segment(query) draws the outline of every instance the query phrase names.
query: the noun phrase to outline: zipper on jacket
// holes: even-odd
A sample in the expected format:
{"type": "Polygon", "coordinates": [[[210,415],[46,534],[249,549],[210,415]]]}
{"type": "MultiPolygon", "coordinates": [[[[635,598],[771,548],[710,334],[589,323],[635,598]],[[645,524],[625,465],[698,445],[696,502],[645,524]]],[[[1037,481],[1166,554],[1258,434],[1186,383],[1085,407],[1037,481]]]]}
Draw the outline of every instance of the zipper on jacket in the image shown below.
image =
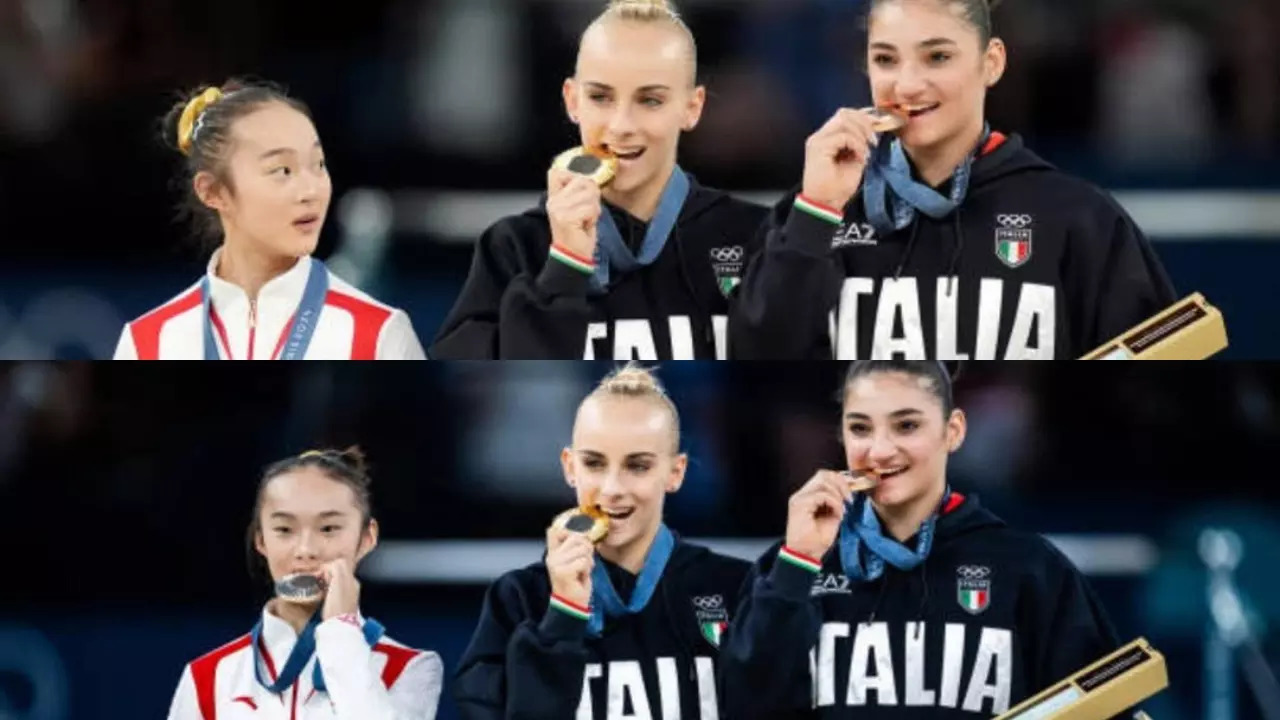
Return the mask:
{"type": "Polygon", "coordinates": [[[253,355],[256,336],[256,301],[250,299],[249,308],[249,331],[247,359],[251,360],[255,359],[253,355]]]}

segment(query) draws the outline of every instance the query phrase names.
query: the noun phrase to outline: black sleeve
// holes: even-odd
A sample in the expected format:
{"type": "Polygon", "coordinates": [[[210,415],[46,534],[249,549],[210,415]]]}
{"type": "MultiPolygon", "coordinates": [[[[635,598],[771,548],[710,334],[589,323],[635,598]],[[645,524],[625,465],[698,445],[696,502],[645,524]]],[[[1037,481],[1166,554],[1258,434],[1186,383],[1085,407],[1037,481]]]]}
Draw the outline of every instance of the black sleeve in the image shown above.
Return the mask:
{"type": "Polygon", "coordinates": [[[527,258],[521,258],[521,240],[511,225],[499,223],[485,232],[476,244],[470,271],[459,296],[436,336],[428,354],[434,359],[578,359],[583,357],[590,311],[587,302],[588,275],[549,257],[537,271],[533,269],[527,258]]]}
{"type": "Polygon", "coordinates": [[[718,668],[719,693],[726,717],[735,720],[769,719],[774,720],[801,720],[817,717],[813,707],[809,655],[820,634],[821,618],[819,607],[809,598],[815,575],[811,571],[785,561],[776,560],[780,543],[762,556],[745,579],[739,607],[722,642],[718,668]]]}
{"type": "Polygon", "coordinates": [[[759,248],[749,262],[737,296],[730,309],[729,330],[729,354],[735,359],[779,360],[830,359],[832,355],[828,318],[838,301],[844,274],[837,257],[831,250],[832,237],[836,229],[834,224],[793,208],[794,195],[789,195],[776,206],[759,230],[760,238],[752,245],[759,248]]]}
{"type": "Polygon", "coordinates": [[[526,601],[513,577],[507,576],[497,581],[486,594],[480,620],[456,671],[454,693],[461,717],[467,720],[506,720],[574,717],[580,700],[587,655],[585,645],[586,621],[547,606],[539,618],[525,613],[526,601]]]}
{"type": "Polygon", "coordinates": [[[1174,287],[1148,239],[1118,204],[1108,198],[1109,212],[1102,214],[1092,242],[1076,243],[1076,247],[1089,247],[1090,251],[1074,253],[1065,273],[1070,316],[1077,331],[1072,332],[1079,340],[1070,357],[1081,357],[1173,304],[1177,299],[1174,287]],[[1107,238],[1099,244],[1098,238],[1107,238]]]}
{"type": "Polygon", "coordinates": [[[1086,579],[1067,558],[1054,550],[1056,570],[1046,587],[1038,589],[1029,600],[1034,634],[1033,666],[1028,674],[1033,696],[1065,677],[1072,675],[1120,647],[1118,636],[1100,601],[1086,579]]]}

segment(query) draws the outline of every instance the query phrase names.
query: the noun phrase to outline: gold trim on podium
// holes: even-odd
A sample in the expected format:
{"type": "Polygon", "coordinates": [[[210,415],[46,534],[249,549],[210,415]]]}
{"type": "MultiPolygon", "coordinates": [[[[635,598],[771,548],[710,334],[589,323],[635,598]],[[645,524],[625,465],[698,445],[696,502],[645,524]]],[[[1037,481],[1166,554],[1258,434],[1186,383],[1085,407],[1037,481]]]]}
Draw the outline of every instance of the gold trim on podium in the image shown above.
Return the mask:
{"type": "Polygon", "coordinates": [[[1203,360],[1225,349],[1228,343],[1223,316],[1217,308],[1209,304],[1201,293],[1194,293],[1082,357],[1081,360],[1203,360]]]}
{"type": "Polygon", "coordinates": [[[1163,655],[1152,647],[1145,638],[1139,638],[997,717],[995,720],[1106,720],[1127,710],[1168,687],[1167,669],[1163,655]]]}

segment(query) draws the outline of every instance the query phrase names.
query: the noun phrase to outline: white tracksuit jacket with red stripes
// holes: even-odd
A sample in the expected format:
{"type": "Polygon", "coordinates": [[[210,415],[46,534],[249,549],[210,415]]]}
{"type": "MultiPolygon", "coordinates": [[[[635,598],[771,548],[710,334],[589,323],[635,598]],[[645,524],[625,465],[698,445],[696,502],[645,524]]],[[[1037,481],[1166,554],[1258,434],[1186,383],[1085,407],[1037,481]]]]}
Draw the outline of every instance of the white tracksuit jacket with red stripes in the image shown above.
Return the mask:
{"type": "MultiPolygon", "coordinates": [[[[167,720],[434,720],[443,683],[443,663],[437,653],[410,648],[385,636],[370,648],[361,629],[363,617],[332,618],[316,626],[316,650],[291,687],[276,695],[256,680],[251,634],[247,634],[186,664],[171,705],[167,720]],[[316,691],[313,685],[313,668],[319,657],[326,691],[316,691]]],[[[262,676],[274,682],[277,671],[285,664],[298,636],[289,624],[264,609],[259,661],[262,676]]]]}
{"type": "MultiPolygon", "coordinates": [[[[220,250],[211,257],[207,273],[210,283],[214,336],[221,359],[272,359],[279,358],[311,271],[310,257],[302,257],[290,270],[266,283],[252,304],[243,289],[214,275],[220,250]]],[[[406,360],[425,359],[425,353],[406,312],[382,303],[329,272],[329,289],[304,360],[406,360]]],[[[204,324],[201,285],[199,280],[173,298],[124,326],[113,359],[194,360],[204,359],[204,324]]]]}

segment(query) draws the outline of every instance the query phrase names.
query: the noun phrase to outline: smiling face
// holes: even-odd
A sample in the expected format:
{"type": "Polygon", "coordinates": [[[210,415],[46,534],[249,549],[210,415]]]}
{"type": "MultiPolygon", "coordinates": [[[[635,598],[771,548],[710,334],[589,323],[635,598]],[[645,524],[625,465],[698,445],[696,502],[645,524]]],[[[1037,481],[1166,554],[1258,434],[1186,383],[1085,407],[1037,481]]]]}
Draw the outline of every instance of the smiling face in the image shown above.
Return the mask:
{"type": "Polygon", "coordinates": [[[601,544],[620,551],[638,544],[647,546],[661,525],[665,495],[680,489],[687,465],[687,456],[676,452],[673,419],[670,412],[656,398],[596,395],[585,400],[578,412],[573,432],[573,445],[562,452],[562,463],[566,480],[576,491],[579,504],[596,503],[610,518],[609,532],[601,544]]]}
{"type": "Polygon", "coordinates": [[[930,387],[931,379],[894,371],[879,371],[858,377],[846,386],[843,405],[843,438],[848,466],[851,470],[874,470],[882,478],[870,496],[878,506],[890,509],[909,505],[940,491],[945,484],[947,456],[963,441],[965,430],[964,412],[956,408],[947,416],[937,395],[930,387]]]}
{"type": "Polygon", "coordinates": [[[601,146],[618,156],[620,167],[609,188],[623,194],[642,193],[664,184],[674,168],[680,134],[695,127],[699,120],[705,100],[705,88],[695,86],[691,42],[680,26],[668,21],[640,21],[606,17],[592,25],[582,37],[575,76],[565,81],[562,92],[567,112],[579,126],[581,142],[588,147],[601,146]]]}
{"type": "Polygon", "coordinates": [[[908,112],[908,123],[897,133],[906,148],[914,150],[936,149],[980,135],[983,124],[986,91],[1001,77],[1006,63],[1004,44],[998,39],[985,40],[968,6],[975,0],[884,0],[875,4],[869,17],[867,66],[873,98],[876,106],[896,106],[908,112]]]}

